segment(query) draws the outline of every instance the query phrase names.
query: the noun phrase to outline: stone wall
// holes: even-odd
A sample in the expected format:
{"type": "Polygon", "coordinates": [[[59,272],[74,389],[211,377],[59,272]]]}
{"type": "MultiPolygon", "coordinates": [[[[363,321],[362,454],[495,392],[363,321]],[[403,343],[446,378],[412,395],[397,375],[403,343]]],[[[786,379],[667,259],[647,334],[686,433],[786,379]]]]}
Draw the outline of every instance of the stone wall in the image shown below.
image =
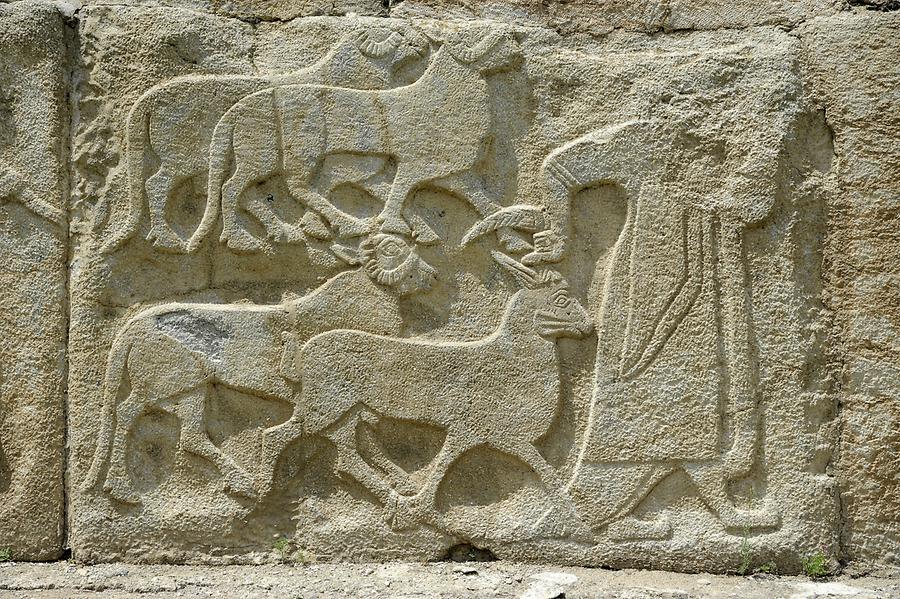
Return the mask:
{"type": "Polygon", "coordinates": [[[685,570],[747,571],[770,564],[793,573],[811,556],[898,563],[900,461],[900,266],[900,66],[900,19],[890,2],[859,6],[816,0],[730,4],[675,2],[265,1],[172,0],[156,2],[89,0],[78,6],[23,1],[1,6],[0,123],[2,239],[6,239],[0,426],[0,544],[21,559],[51,559],[68,547],[80,561],[254,562],[285,557],[326,560],[439,559],[460,546],[487,550],[500,559],[685,570]]]}

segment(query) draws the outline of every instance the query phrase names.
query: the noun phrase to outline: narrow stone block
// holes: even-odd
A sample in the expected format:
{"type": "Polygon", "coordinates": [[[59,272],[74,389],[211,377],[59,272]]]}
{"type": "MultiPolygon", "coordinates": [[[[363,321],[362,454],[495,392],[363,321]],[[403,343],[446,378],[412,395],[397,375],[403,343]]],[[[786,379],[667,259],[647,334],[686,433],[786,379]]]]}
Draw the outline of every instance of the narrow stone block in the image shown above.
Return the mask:
{"type": "Polygon", "coordinates": [[[66,275],[66,215],[68,120],[66,105],[67,62],[64,20],[53,6],[33,1],[0,5],[0,245],[3,257],[0,261],[0,447],[0,549],[8,558],[20,560],[54,559],[62,553],[63,536],[63,503],[65,354],[67,302],[66,275]]]}

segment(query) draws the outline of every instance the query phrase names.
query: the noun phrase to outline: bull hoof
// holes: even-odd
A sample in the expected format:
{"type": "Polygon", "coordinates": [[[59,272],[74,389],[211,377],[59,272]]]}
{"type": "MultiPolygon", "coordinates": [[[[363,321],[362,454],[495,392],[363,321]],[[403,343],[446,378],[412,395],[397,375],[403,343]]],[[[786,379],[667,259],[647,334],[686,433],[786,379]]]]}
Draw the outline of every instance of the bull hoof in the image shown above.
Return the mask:
{"type": "Polygon", "coordinates": [[[251,499],[257,499],[258,494],[251,478],[243,473],[235,472],[227,474],[223,482],[223,487],[226,493],[231,493],[251,499]]]}
{"type": "Polygon", "coordinates": [[[146,238],[154,247],[168,251],[178,253],[187,253],[189,249],[189,245],[187,241],[183,240],[175,234],[172,230],[165,226],[156,225],[152,226],[146,238]]]}
{"type": "Polygon", "coordinates": [[[104,490],[108,492],[111,497],[117,501],[138,506],[141,502],[140,496],[131,486],[120,479],[110,478],[104,485],[104,490]]]}
{"type": "Polygon", "coordinates": [[[392,530],[397,531],[407,530],[416,527],[419,523],[425,519],[425,511],[421,506],[417,496],[411,497],[407,497],[392,493],[391,497],[385,507],[385,520],[392,530]]]}
{"type": "Polygon", "coordinates": [[[229,250],[239,253],[253,253],[262,250],[262,242],[246,232],[241,230],[229,232],[223,231],[220,237],[221,242],[225,243],[229,250]]]}

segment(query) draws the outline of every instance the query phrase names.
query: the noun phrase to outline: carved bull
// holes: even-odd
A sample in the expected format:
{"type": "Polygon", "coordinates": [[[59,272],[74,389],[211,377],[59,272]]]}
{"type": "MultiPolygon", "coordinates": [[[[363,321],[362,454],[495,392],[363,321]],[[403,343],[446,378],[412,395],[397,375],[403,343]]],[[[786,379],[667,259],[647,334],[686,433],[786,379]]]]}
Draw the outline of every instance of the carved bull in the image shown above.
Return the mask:
{"type": "Polygon", "coordinates": [[[136,419],[152,409],[172,410],[181,421],[180,449],[208,459],[221,471],[226,490],[253,498],[257,491],[250,475],[212,443],[202,423],[208,391],[214,385],[231,388],[250,395],[295,404],[298,394],[295,359],[300,347],[312,336],[333,329],[349,328],[387,335],[399,335],[402,323],[398,300],[403,296],[430,288],[435,272],[403,238],[377,233],[362,244],[356,268],[339,274],[303,298],[275,305],[169,303],[144,310],[129,320],[116,335],[109,356],[103,388],[104,410],[94,460],[82,488],[87,491],[101,484],[113,497],[127,503],[141,502],[127,470],[127,443],[136,419]]]}
{"type": "Polygon", "coordinates": [[[517,55],[513,40],[504,33],[490,33],[475,45],[446,42],[437,50],[426,72],[411,85],[383,91],[352,90],[318,85],[291,85],[262,90],[241,100],[226,113],[216,127],[210,152],[209,195],[203,220],[189,243],[194,248],[216,221],[220,204],[223,218],[222,240],[234,251],[256,251],[261,242],[238,224],[239,198],[249,186],[273,176],[284,176],[290,195],[337,227],[339,236],[361,235],[374,229],[374,219],[361,219],[336,207],[315,186],[324,161],[330,156],[340,156],[349,161],[375,158],[396,169],[379,218],[382,232],[410,234],[401,212],[409,195],[422,184],[441,188],[468,201],[482,216],[498,209],[473,170],[486,154],[492,134],[488,87],[485,77],[488,70],[501,68],[517,55]]]}
{"type": "Polygon", "coordinates": [[[193,75],[180,77],[153,87],[140,97],[129,113],[126,128],[129,209],[124,221],[103,246],[104,252],[114,249],[132,236],[139,226],[145,200],[149,209],[151,226],[148,238],[155,246],[168,251],[183,252],[188,249],[187,242],[167,222],[167,207],[180,185],[189,184],[206,189],[209,149],[214,127],[224,113],[244,96],[271,86],[305,83],[360,88],[384,89],[397,84],[397,72],[411,60],[427,53],[427,41],[420,36],[403,36],[396,32],[382,34],[371,30],[346,35],[327,54],[310,66],[291,73],[271,76],[217,75],[193,75]],[[150,162],[154,155],[159,165],[150,162]]]}

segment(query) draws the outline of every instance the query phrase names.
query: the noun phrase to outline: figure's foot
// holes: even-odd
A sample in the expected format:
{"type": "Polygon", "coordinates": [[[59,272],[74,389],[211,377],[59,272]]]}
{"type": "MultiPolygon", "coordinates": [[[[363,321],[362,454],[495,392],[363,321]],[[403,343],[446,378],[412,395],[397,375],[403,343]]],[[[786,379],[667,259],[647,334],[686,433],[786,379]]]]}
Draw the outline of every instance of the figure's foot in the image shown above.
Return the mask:
{"type": "Polygon", "coordinates": [[[630,516],[615,521],[609,524],[607,531],[611,539],[616,541],[635,540],[664,540],[670,538],[672,533],[672,528],[668,519],[664,514],[652,520],[643,520],[630,516]]]}
{"type": "Polygon", "coordinates": [[[109,477],[104,485],[104,490],[108,492],[110,496],[118,501],[134,505],[139,505],[141,501],[140,495],[134,490],[130,483],[119,477],[109,477]]]}
{"type": "Polygon", "coordinates": [[[165,225],[157,224],[152,226],[146,238],[154,247],[168,251],[178,253],[187,253],[189,249],[188,242],[180,238],[172,229],[165,225]]]}
{"type": "Polygon", "coordinates": [[[245,497],[249,499],[256,499],[258,496],[254,483],[250,476],[243,472],[238,470],[232,470],[225,475],[223,481],[223,488],[226,493],[231,493],[245,497]]]}

